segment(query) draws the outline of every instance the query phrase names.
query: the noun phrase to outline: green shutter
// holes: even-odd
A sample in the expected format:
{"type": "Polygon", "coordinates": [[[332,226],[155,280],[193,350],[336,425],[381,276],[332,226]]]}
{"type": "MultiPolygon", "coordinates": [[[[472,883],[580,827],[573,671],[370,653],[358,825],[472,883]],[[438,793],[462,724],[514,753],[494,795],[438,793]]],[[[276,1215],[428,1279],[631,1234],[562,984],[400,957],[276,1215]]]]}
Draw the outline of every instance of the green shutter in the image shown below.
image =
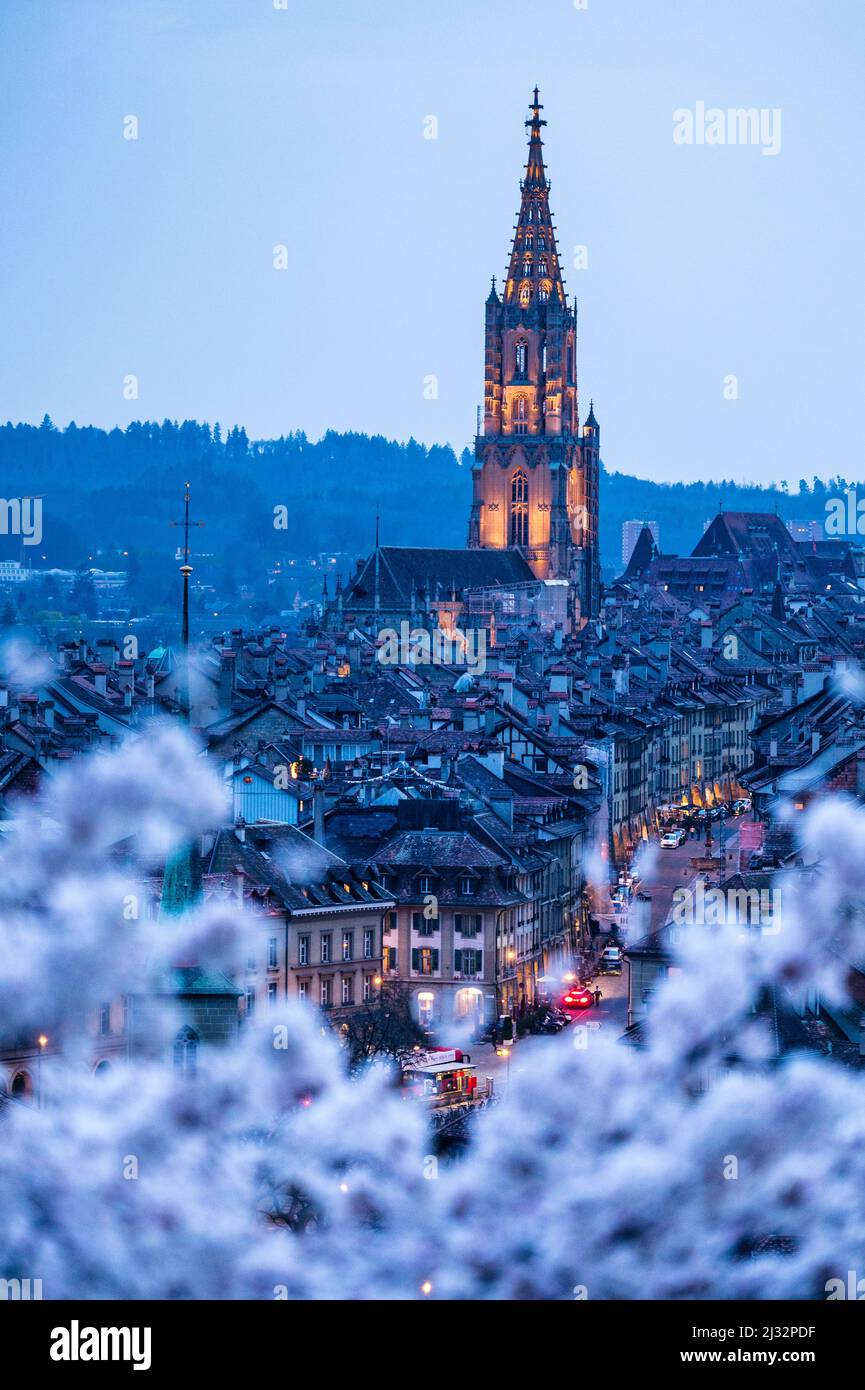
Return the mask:
{"type": "Polygon", "coordinates": [[[439,949],[432,949],[431,953],[432,967],[433,972],[439,969],[439,949]]]}
{"type": "Polygon", "coordinates": [[[479,950],[475,952],[476,962],[475,969],[477,974],[481,974],[483,969],[482,961],[483,957],[483,952],[479,950]]]}
{"type": "Polygon", "coordinates": [[[463,933],[463,919],[462,914],[454,914],[454,928],[455,932],[463,933]]]}
{"type": "Polygon", "coordinates": [[[463,950],[454,950],[454,970],[457,972],[461,972],[463,968],[462,962],[463,958],[463,950]]]}
{"type": "Polygon", "coordinates": [[[419,948],[412,948],[411,956],[412,958],[412,970],[419,973],[420,967],[420,952],[419,948]]]}

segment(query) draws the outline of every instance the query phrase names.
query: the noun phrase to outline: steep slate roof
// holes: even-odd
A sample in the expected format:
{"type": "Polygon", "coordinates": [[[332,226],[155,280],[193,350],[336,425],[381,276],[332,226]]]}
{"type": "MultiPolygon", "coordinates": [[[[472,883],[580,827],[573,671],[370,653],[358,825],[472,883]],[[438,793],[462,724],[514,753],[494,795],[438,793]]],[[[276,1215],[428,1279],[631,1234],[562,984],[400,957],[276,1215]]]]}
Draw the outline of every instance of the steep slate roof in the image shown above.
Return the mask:
{"type": "Polygon", "coordinates": [[[376,554],[379,560],[379,596],[382,610],[408,607],[414,587],[415,595],[428,594],[431,599],[449,599],[452,589],[458,594],[469,588],[511,585],[536,581],[528,562],[517,552],[509,550],[467,550],[409,547],[381,547],[367,559],[360,572],[349,586],[345,596],[345,606],[371,607],[374,599],[376,554]]]}
{"type": "Polygon", "coordinates": [[[343,860],[294,827],[282,825],[247,828],[245,841],[238,840],[233,830],[221,830],[217,836],[205,866],[209,874],[241,872],[255,888],[267,891],[292,912],[344,906],[375,906],[391,900],[370,876],[364,883],[356,871],[343,860]]]}
{"type": "Polygon", "coordinates": [[[641,530],[622,578],[626,582],[644,573],[648,568],[656,554],[656,547],[654,538],[648,526],[644,525],[641,530]]]}
{"type": "Polygon", "coordinates": [[[473,869],[506,868],[505,860],[478,842],[473,836],[461,831],[403,831],[378,852],[377,861],[383,865],[441,868],[473,869]]]}
{"type": "Polygon", "coordinates": [[[712,522],[693,550],[694,557],[715,555],[765,557],[774,559],[775,553],[794,562],[799,558],[796,544],[780,517],[773,513],[743,512],[721,512],[712,522]]]}

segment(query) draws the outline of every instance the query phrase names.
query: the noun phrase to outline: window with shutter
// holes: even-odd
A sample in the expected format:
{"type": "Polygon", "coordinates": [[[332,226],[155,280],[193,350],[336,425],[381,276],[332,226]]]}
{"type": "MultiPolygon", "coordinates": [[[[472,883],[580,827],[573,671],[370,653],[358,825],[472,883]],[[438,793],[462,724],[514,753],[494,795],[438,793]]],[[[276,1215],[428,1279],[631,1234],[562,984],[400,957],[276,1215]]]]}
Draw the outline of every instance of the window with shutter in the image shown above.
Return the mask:
{"type": "Polygon", "coordinates": [[[454,950],[454,968],[455,972],[462,972],[463,966],[463,950],[454,950]]]}
{"type": "Polygon", "coordinates": [[[412,962],[412,970],[418,972],[420,968],[420,948],[412,948],[411,954],[412,962]]]}

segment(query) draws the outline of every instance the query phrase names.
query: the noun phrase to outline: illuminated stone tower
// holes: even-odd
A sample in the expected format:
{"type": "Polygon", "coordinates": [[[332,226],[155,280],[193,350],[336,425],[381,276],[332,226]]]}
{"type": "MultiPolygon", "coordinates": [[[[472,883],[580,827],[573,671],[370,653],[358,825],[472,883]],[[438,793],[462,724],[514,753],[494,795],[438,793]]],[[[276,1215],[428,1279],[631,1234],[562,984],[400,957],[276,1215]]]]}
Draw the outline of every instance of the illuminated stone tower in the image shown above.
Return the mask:
{"type": "Polygon", "coordinates": [[[483,432],[477,436],[473,469],[474,490],[468,538],[469,548],[520,549],[538,578],[567,578],[573,585],[576,612],[584,619],[598,614],[600,594],[598,539],[598,472],[599,430],[592,408],[580,429],[577,381],[577,314],[566,298],[549,203],[550,188],[544,165],[541,129],[545,125],[536,87],[530,115],[528,155],[509,266],[501,298],[494,282],[486,303],[483,432]]]}

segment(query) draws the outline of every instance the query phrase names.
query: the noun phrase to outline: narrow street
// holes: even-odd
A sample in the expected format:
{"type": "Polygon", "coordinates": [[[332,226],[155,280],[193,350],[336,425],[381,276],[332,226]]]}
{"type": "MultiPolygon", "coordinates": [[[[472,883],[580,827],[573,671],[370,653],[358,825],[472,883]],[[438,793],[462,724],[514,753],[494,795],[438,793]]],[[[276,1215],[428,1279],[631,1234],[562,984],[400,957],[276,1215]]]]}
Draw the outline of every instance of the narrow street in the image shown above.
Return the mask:
{"type": "MultiPolygon", "coordinates": [[[[675,849],[662,849],[656,840],[651,841],[649,850],[644,852],[645,877],[640,885],[641,890],[651,896],[651,904],[641,904],[635,900],[627,917],[627,940],[633,943],[650,932],[655,933],[668,920],[675,888],[692,886],[697,876],[696,872],[691,866],[691,860],[706,856],[705,832],[698,837],[692,837],[675,849]],[[646,909],[642,917],[639,912],[641,905],[646,909]]],[[[737,819],[725,822],[723,834],[723,850],[726,863],[726,875],[736,871],[741,820],[737,819]]],[[[719,828],[717,823],[712,826],[713,840],[711,852],[717,863],[719,854],[719,828]]],[[[718,882],[718,868],[712,870],[711,879],[718,882]]]]}
{"type": "Polygon", "coordinates": [[[544,1048],[574,1046],[577,1028],[601,1029],[605,1035],[615,1039],[624,1032],[627,1022],[628,975],[626,965],[621,976],[599,976],[592,984],[600,987],[603,997],[599,1006],[576,1012],[572,1023],[555,1035],[528,1035],[519,1039],[509,1051],[511,1056],[498,1057],[494,1045],[486,1043],[472,1045],[471,1056],[479,1077],[494,1076],[496,1090],[502,1096],[506,1096],[509,1080],[529,1068],[544,1048]]]}
{"type": "MultiPolygon", "coordinates": [[[[576,1028],[602,1029],[605,1036],[620,1038],[627,1025],[629,969],[626,961],[621,976],[598,976],[591,984],[600,986],[603,996],[600,1005],[575,1013],[573,1022],[559,1033],[552,1035],[528,1035],[518,1040],[506,1056],[498,1056],[492,1043],[475,1044],[471,1050],[480,1077],[493,1076],[498,1093],[504,1098],[510,1080],[529,1068],[544,1048],[574,1046],[576,1028]]],[[[692,860],[706,856],[705,837],[691,837],[676,849],[662,849],[656,840],[651,842],[642,859],[645,875],[639,887],[651,897],[651,903],[643,903],[634,898],[628,909],[616,918],[617,927],[626,945],[660,929],[670,917],[675,889],[694,886],[700,874],[692,866],[692,860]]],[[[723,837],[723,849],[727,875],[736,871],[741,820],[725,823],[723,837]]],[[[719,828],[714,824],[712,853],[718,865],[719,853],[719,828]]],[[[710,875],[714,882],[719,878],[717,866],[710,875]]]]}

